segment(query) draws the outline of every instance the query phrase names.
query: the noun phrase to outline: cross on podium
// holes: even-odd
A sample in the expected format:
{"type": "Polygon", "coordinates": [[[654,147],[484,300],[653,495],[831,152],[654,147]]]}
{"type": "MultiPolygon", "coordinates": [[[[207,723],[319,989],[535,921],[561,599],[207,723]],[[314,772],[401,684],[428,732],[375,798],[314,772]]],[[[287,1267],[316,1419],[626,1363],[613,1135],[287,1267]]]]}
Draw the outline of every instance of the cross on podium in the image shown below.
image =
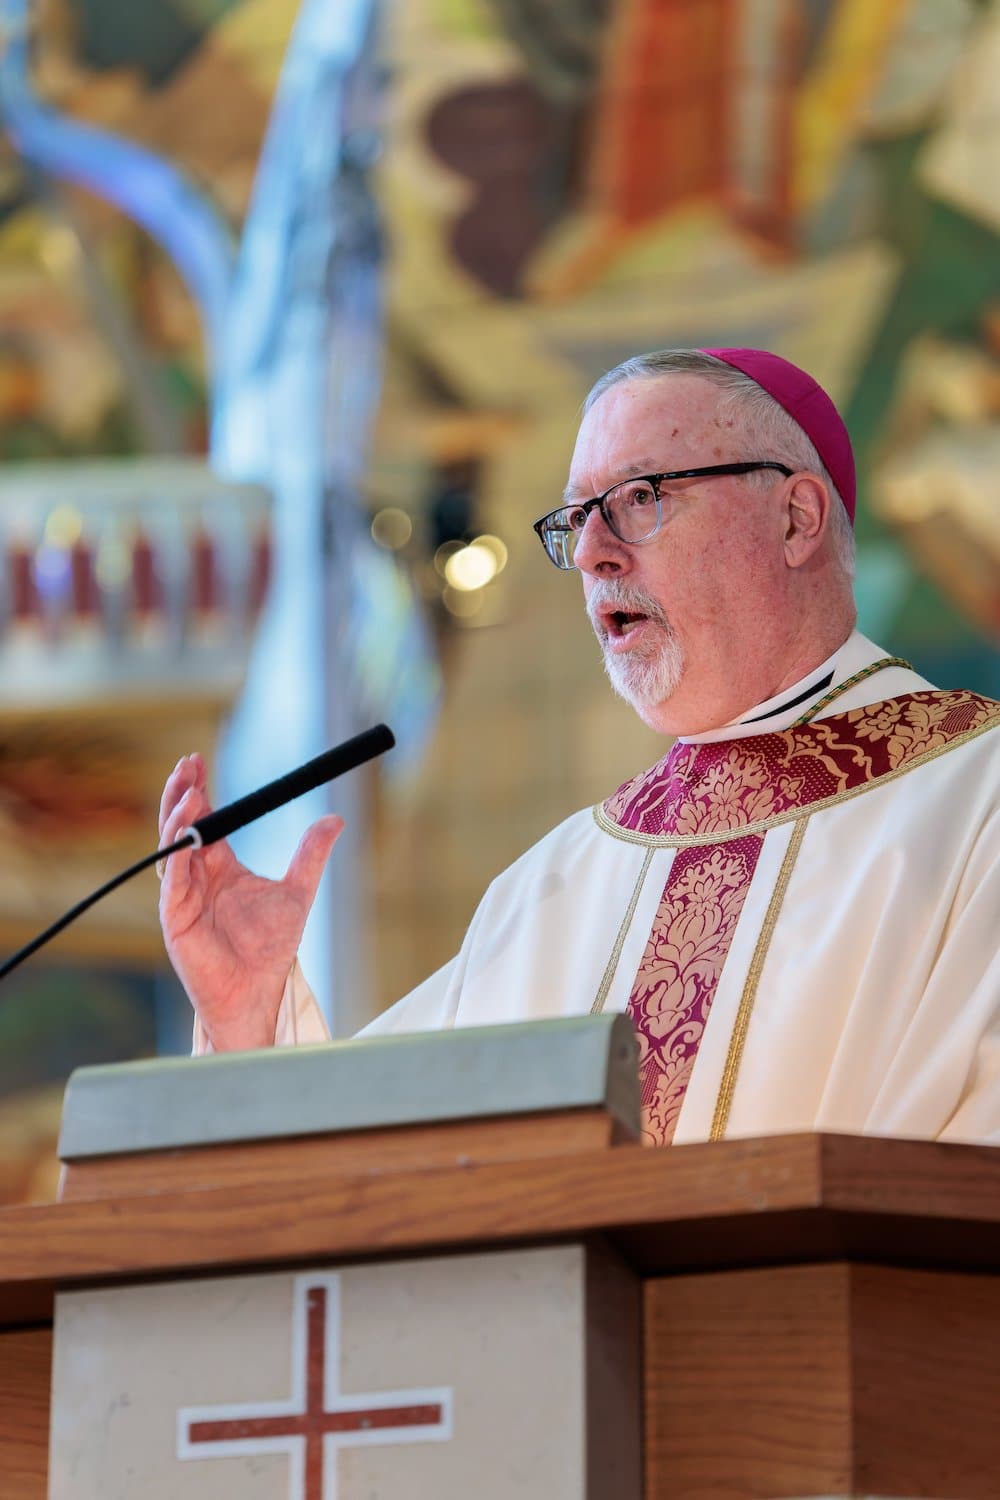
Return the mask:
{"type": "Polygon", "coordinates": [[[337,1447],[421,1441],[448,1441],[452,1430],[452,1391],[448,1389],[393,1391],[346,1396],[339,1392],[340,1310],[339,1276],[297,1276],[293,1306],[293,1394],[290,1401],[182,1409],[178,1415],[178,1456],[187,1459],[288,1452],[290,1467],[289,1500],[336,1500],[336,1451],[337,1447]],[[324,1463],[327,1438],[333,1438],[333,1471],[327,1478],[324,1463]]]}

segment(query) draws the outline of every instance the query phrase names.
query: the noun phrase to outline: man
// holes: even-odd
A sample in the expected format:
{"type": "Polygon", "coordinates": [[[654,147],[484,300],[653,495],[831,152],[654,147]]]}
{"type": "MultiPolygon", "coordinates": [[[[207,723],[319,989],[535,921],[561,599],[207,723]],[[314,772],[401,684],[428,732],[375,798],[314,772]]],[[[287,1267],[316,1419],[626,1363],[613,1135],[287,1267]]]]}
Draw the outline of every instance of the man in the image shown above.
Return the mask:
{"type": "MultiPolygon", "coordinates": [[[[851,583],[855,470],[847,432],[828,397],[802,370],[761,350],[679,351],[642,356],[610,371],[588,397],[564,503],[535,526],[553,562],[577,570],[612,683],[648,724],[677,739],[664,760],[599,806],[570,817],[492,884],[455,959],[376,1021],[370,1030],[408,1030],[627,1008],[640,1036],[644,1136],[651,1144],[810,1128],[1000,1142],[1000,812],[997,801],[1000,706],[965,691],[940,692],[856,633],[851,583]]],[[[247,873],[224,846],[172,858],[162,883],[161,912],[168,950],[198,1012],[198,1050],[320,1039],[326,1032],[293,956],[339,820],[325,817],[307,832],[284,881],[272,884],[247,873]]],[[[207,810],[202,760],[186,757],[168,780],[160,815],[164,842],[207,810]]]]}

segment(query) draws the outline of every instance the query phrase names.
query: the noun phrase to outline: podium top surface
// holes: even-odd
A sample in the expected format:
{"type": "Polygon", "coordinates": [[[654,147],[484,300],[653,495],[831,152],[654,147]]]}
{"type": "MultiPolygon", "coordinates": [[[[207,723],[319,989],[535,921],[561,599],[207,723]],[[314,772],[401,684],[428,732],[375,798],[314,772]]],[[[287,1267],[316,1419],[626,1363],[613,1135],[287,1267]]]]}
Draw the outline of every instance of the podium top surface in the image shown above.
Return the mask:
{"type": "Polygon", "coordinates": [[[479,1118],[493,1118],[572,1109],[602,1108],[634,1137],[639,1131],[637,1048],[631,1022],[623,1015],[604,1015],[397,1035],[319,1045],[191,1058],[173,1058],[79,1069],[70,1077],[65,1096],[58,1155],[64,1162],[201,1145],[226,1144],[479,1118]]]}

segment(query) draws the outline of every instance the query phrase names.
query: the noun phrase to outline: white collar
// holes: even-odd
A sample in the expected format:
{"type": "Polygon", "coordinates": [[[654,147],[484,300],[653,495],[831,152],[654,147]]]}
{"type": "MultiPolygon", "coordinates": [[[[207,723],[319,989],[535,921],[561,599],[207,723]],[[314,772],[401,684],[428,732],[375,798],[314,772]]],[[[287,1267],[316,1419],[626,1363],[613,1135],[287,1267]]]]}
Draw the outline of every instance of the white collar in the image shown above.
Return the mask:
{"type": "MultiPolygon", "coordinates": [[[[739,739],[787,729],[821,699],[823,695],[887,654],[855,629],[833,655],[775,696],[747,710],[731,723],[693,735],[679,736],[680,743],[697,744],[739,739]]],[[[861,702],[877,701],[885,697],[930,686],[925,680],[904,669],[894,668],[879,676],[879,686],[874,698],[866,691],[861,694],[861,702]]],[[[831,706],[830,713],[838,713],[860,705],[854,701],[860,690],[855,689],[831,706]]]]}

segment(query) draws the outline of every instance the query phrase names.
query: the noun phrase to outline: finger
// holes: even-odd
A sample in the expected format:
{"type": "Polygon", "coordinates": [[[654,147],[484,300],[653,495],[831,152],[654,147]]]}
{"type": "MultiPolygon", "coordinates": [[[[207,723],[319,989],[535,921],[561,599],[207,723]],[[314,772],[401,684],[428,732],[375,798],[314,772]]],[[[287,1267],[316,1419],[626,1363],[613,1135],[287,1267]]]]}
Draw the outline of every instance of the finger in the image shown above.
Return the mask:
{"type": "Polygon", "coordinates": [[[157,863],[157,872],[162,867],[163,872],[160,876],[160,905],[161,913],[165,912],[180,896],[188,890],[190,883],[190,865],[193,852],[189,847],[176,852],[164,860],[157,863]]]}
{"type": "Polygon", "coordinates": [[[185,756],[180,759],[165,783],[159,807],[158,826],[161,844],[165,825],[178,802],[191,785],[196,784],[197,769],[193,762],[194,758],[185,756]]]}
{"type": "Polygon", "coordinates": [[[288,866],[284,883],[302,897],[307,905],[311,905],[315,895],[334,844],[345,826],[342,818],[331,814],[323,817],[309,827],[303,836],[288,866]]]}
{"type": "Polygon", "coordinates": [[[195,775],[194,785],[207,794],[207,772],[205,760],[201,754],[196,751],[191,754],[188,759],[194,769],[195,775]]]}
{"type": "Polygon", "coordinates": [[[165,847],[178,839],[184,829],[212,810],[203,792],[194,786],[189,786],[169,813],[161,832],[161,847],[165,847]]]}
{"type": "Polygon", "coordinates": [[[161,836],[167,819],[178,801],[188,788],[192,786],[205,793],[207,785],[207,773],[205,761],[198,751],[187,756],[181,757],[167,781],[161,798],[158,824],[161,836]]]}
{"type": "MultiPolygon", "coordinates": [[[[178,850],[162,862],[161,889],[161,910],[181,896],[189,887],[192,849],[178,850]]],[[[161,847],[167,847],[178,839],[183,829],[202,814],[202,804],[207,805],[205,798],[195,787],[189,787],[171,812],[164,826],[161,837],[161,847]]]]}

